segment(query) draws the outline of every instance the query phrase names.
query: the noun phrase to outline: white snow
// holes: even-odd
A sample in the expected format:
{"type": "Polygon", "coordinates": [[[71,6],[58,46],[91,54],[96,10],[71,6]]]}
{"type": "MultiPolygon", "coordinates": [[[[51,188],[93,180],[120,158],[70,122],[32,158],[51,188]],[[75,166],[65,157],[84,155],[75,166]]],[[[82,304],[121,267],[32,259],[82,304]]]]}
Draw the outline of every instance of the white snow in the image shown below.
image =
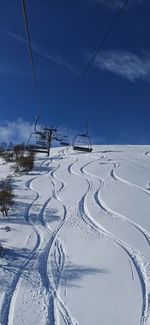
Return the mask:
{"type": "MultiPolygon", "coordinates": [[[[94,146],[92,153],[75,152],[70,148],[56,148],[51,150],[51,157],[37,155],[34,170],[28,174],[14,177],[15,206],[7,218],[0,217],[0,241],[4,247],[4,255],[0,257],[0,325],[8,325],[65,325],[150,325],[150,319],[150,160],[150,146],[94,146]],[[11,231],[6,232],[5,225],[11,226],[11,231]]],[[[12,174],[11,164],[6,164],[0,159],[0,179],[12,174]]]]}

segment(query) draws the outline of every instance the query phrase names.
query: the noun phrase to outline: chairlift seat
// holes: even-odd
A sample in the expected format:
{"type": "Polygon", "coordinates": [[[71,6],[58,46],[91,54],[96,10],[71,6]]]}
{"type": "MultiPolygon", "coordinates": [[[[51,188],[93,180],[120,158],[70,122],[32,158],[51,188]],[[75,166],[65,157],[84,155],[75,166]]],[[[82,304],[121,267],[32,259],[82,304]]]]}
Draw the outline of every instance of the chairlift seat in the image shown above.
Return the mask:
{"type": "Polygon", "coordinates": [[[39,149],[43,150],[43,149],[47,150],[47,147],[46,146],[34,145],[28,145],[27,148],[31,150],[35,150],[33,149],[37,150],[35,149],[39,150],[39,149]]]}
{"type": "Polygon", "coordinates": [[[47,135],[43,134],[39,136],[39,140],[44,141],[42,140],[46,140],[46,136],[47,135]]]}
{"type": "Polygon", "coordinates": [[[49,154],[48,153],[47,141],[46,140],[44,141],[45,140],[40,140],[41,136],[41,135],[37,134],[39,133],[33,132],[30,137],[27,144],[27,150],[31,152],[36,152],[49,154]]]}
{"type": "Polygon", "coordinates": [[[72,148],[73,146],[73,150],[75,150],[85,152],[91,152],[93,149],[91,144],[90,137],[89,138],[88,134],[78,134],[80,135],[76,135],[74,138],[72,148]]]}
{"type": "Polygon", "coordinates": [[[93,148],[87,147],[73,146],[73,150],[87,152],[92,152],[93,148]]]}
{"type": "Polygon", "coordinates": [[[89,136],[86,134],[82,134],[78,135],[78,137],[87,138],[89,136]]]}
{"type": "Polygon", "coordinates": [[[50,152],[50,148],[52,133],[54,130],[56,133],[56,129],[46,128],[42,128],[41,130],[37,130],[37,122],[39,118],[40,117],[36,117],[35,121],[34,130],[31,134],[28,140],[27,145],[27,150],[33,152],[45,153],[46,154],[49,156],[50,152]]]}
{"type": "Polygon", "coordinates": [[[61,138],[56,136],[53,136],[52,139],[59,142],[61,141],[61,138]]]}
{"type": "Polygon", "coordinates": [[[48,150],[45,150],[40,148],[38,149],[34,147],[35,148],[31,148],[29,147],[27,148],[29,152],[40,153],[48,153],[48,150]]]}
{"type": "Polygon", "coordinates": [[[60,144],[63,146],[69,146],[70,145],[69,140],[67,135],[63,135],[61,138],[60,144]]]}
{"type": "Polygon", "coordinates": [[[69,146],[70,144],[68,142],[62,141],[59,143],[63,146],[69,146]]]}
{"type": "Polygon", "coordinates": [[[46,148],[46,141],[37,140],[36,143],[38,145],[45,146],[46,148]]]}

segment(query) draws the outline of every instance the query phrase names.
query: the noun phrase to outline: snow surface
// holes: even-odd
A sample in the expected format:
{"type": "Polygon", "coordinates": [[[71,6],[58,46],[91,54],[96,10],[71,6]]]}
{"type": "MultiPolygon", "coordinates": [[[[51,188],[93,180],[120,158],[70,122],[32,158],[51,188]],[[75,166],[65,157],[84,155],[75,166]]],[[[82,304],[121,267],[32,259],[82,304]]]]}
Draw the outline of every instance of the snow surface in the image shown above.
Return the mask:
{"type": "MultiPolygon", "coordinates": [[[[5,248],[4,254],[0,259],[0,325],[35,325],[65,325],[150,325],[150,187],[150,148],[146,146],[95,146],[92,153],[73,152],[72,148],[58,148],[52,149],[50,159],[41,155],[36,157],[34,170],[28,174],[14,177],[15,206],[7,218],[0,217],[0,240],[5,248]],[[6,232],[5,225],[11,226],[11,231],[6,232]]],[[[11,164],[5,164],[0,160],[0,179],[12,173],[11,164]]]]}

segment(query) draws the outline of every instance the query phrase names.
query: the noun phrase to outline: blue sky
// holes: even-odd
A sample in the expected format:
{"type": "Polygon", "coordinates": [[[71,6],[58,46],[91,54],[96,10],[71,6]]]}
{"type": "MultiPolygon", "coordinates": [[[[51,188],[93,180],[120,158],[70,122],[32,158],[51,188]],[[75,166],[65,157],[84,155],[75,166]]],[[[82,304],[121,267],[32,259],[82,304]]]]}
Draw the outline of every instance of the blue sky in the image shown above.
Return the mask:
{"type": "MultiPolygon", "coordinates": [[[[32,42],[32,47],[39,93],[40,101],[40,115],[42,124],[52,124],[78,132],[83,131],[85,122],[89,123],[89,130],[93,141],[99,143],[127,143],[144,144],[149,143],[150,104],[150,44],[149,40],[150,20],[150,2],[146,0],[130,0],[129,4],[102,47],[86,77],[82,77],[93,54],[99,45],[109,27],[123,4],[123,0],[26,0],[26,5],[32,42]]],[[[0,59],[0,142],[5,140],[22,141],[27,137],[30,132],[34,118],[38,113],[33,94],[34,90],[30,65],[28,55],[28,51],[21,4],[21,0],[1,0],[0,21],[0,40],[1,44],[0,59]]]]}

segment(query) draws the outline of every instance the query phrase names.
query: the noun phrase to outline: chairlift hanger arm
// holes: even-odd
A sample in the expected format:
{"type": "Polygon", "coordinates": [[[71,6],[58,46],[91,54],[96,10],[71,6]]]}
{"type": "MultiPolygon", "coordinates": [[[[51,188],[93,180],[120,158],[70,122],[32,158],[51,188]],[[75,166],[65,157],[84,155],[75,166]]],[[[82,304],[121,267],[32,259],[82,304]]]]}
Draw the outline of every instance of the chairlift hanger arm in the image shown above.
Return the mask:
{"type": "Polygon", "coordinates": [[[36,134],[38,134],[42,135],[42,132],[38,130],[37,129],[37,123],[40,117],[38,116],[37,115],[35,119],[34,130],[36,134]]]}
{"type": "Polygon", "coordinates": [[[85,123],[86,129],[86,134],[88,137],[88,123],[87,122],[85,123]]]}

